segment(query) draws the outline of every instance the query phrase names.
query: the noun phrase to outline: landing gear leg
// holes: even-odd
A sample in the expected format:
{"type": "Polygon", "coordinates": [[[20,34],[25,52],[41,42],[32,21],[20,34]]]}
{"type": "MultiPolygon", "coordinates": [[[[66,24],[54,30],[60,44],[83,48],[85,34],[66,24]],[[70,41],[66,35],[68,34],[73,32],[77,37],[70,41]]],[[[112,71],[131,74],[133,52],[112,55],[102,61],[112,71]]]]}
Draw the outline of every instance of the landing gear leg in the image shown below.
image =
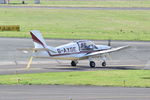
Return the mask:
{"type": "Polygon", "coordinates": [[[93,68],[95,67],[95,62],[94,61],[90,61],[90,67],[93,68]]]}
{"type": "Polygon", "coordinates": [[[79,61],[71,61],[71,66],[76,66],[78,62],[79,61]]]}

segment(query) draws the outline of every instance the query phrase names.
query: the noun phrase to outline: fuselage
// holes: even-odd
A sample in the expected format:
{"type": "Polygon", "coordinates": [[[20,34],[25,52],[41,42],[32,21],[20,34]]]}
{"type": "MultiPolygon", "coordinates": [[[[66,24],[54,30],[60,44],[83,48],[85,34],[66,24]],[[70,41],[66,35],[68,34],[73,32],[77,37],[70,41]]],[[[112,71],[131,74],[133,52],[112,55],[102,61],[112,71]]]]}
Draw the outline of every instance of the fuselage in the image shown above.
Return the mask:
{"type": "MultiPolygon", "coordinates": [[[[115,48],[111,48],[110,46],[104,45],[96,45],[92,42],[88,40],[82,40],[74,41],[70,43],[56,47],[48,46],[46,43],[46,42],[42,36],[42,34],[37,30],[31,30],[30,33],[31,34],[34,45],[34,48],[29,48],[25,50],[32,50],[33,52],[28,63],[27,68],[29,68],[33,58],[36,57],[41,58],[56,59],[60,59],[71,60],[71,66],[76,66],[78,62],[78,60],[89,59],[90,64],[89,62],[90,67],[94,68],[95,66],[95,61],[94,63],[95,58],[99,60],[102,60],[102,66],[105,67],[106,65],[106,59],[107,53],[110,53],[125,49],[129,47],[127,44],[127,46],[123,46],[115,48]]],[[[110,42],[107,44],[110,45],[110,42]]]]}
{"type": "Polygon", "coordinates": [[[78,40],[80,41],[75,41],[67,44],[56,47],[55,48],[55,53],[53,52],[48,51],[47,54],[45,51],[45,55],[47,55],[44,57],[51,57],[52,60],[52,58],[55,59],[59,59],[74,60],[80,60],[87,59],[87,57],[85,55],[90,53],[99,51],[106,50],[110,49],[112,47],[105,45],[96,45],[92,42],[88,40],[78,40]]]}

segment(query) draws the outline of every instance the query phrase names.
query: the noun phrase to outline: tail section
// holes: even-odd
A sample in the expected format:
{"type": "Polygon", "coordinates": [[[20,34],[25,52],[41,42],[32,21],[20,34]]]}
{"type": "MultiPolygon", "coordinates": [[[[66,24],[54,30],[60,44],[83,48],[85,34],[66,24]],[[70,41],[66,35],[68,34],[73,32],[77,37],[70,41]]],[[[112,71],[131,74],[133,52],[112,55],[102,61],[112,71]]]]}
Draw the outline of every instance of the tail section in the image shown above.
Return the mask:
{"type": "Polygon", "coordinates": [[[30,68],[30,67],[33,57],[48,57],[52,56],[52,52],[54,54],[55,52],[56,54],[56,52],[55,48],[51,47],[52,46],[47,46],[47,45],[43,37],[40,32],[41,31],[36,30],[32,30],[31,32],[30,30],[30,33],[32,37],[34,45],[35,48],[29,48],[25,49],[30,51],[31,49],[33,51],[32,56],[31,56],[27,66],[26,68],[30,68]]]}
{"type": "Polygon", "coordinates": [[[47,46],[47,45],[43,37],[40,32],[41,31],[36,30],[32,30],[31,32],[30,30],[30,33],[32,37],[34,44],[35,48],[46,48],[47,46]]]}
{"type": "Polygon", "coordinates": [[[34,44],[35,48],[39,48],[36,50],[38,51],[38,49],[42,49],[45,51],[41,51],[39,50],[42,54],[49,54],[47,55],[51,56],[51,54],[56,52],[55,48],[47,45],[41,33],[39,33],[41,32],[37,30],[34,30],[30,31],[30,33],[32,37],[34,44]],[[44,50],[44,49],[45,49],[46,50],[44,50]]]}

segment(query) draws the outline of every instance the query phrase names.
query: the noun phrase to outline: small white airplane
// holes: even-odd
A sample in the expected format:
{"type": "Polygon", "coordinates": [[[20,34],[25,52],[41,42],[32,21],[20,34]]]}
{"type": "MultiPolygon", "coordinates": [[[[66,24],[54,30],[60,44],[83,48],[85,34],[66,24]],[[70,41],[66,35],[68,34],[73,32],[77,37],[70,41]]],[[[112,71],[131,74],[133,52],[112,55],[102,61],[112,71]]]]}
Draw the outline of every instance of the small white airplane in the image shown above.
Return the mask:
{"type": "Polygon", "coordinates": [[[89,62],[90,67],[94,68],[95,67],[95,63],[94,60],[97,59],[102,60],[102,66],[106,66],[106,58],[109,54],[110,53],[125,49],[131,46],[126,45],[128,46],[123,46],[115,48],[112,48],[109,43],[109,45],[96,45],[92,42],[88,40],[80,40],[74,41],[70,43],[56,47],[48,46],[42,36],[40,32],[41,31],[35,30],[31,30],[30,33],[32,37],[33,41],[35,47],[33,48],[20,49],[20,50],[27,51],[33,51],[33,53],[28,63],[27,68],[29,68],[32,61],[33,57],[38,58],[58,59],[69,60],[71,60],[71,66],[76,66],[79,60],[89,59],[90,64],[89,62]]]}

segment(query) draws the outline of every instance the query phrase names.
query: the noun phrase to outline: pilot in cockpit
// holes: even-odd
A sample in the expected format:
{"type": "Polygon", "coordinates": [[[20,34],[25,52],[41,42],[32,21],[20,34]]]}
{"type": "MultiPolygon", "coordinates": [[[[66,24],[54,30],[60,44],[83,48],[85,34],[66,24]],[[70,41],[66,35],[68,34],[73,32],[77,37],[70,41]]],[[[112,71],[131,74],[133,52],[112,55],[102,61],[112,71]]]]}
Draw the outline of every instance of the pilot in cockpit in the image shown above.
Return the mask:
{"type": "Polygon", "coordinates": [[[91,42],[89,41],[85,41],[87,42],[80,43],[80,49],[83,50],[93,50],[97,47],[91,42]]]}

